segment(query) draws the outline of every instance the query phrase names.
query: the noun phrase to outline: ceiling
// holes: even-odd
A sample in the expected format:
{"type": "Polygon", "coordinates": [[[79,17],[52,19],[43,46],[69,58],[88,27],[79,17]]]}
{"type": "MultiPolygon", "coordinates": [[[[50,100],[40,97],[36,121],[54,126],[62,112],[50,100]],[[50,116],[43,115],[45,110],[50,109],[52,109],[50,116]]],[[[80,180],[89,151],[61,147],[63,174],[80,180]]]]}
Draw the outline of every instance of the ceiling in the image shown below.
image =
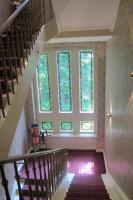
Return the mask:
{"type": "Polygon", "coordinates": [[[84,38],[83,40],[87,41],[91,38],[99,37],[100,40],[107,40],[112,34],[116,18],[120,0],[52,0],[52,3],[58,28],[59,32],[54,39],[58,42],[58,40],[67,40],[68,43],[69,37],[71,41],[73,39],[72,38],[77,41],[79,36],[81,41],[83,37],[84,38]],[[99,31],[103,31],[101,36],[101,32],[99,36],[99,31]],[[80,32],[85,33],[79,35],[80,32]],[[104,29],[106,33],[104,35],[104,29]],[[108,30],[108,34],[107,36],[107,32],[108,30]],[[72,37],[71,35],[72,32],[72,37]],[[100,38],[102,37],[103,39],[100,38]]]}

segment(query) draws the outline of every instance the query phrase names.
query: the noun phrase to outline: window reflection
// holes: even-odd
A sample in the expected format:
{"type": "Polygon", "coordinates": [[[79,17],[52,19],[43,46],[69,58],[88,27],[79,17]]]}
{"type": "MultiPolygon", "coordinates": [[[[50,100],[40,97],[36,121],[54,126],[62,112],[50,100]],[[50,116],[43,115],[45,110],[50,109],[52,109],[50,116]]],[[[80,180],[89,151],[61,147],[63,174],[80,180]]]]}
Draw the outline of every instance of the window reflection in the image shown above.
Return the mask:
{"type": "Polygon", "coordinates": [[[70,163],[72,162],[68,162],[67,165],[68,171],[69,173],[82,174],[90,174],[91,175],[95,173],[94,170],[94,165],[95,167],[94,162],[83,162],[79,163],[81,162],[76,163],[76,162],[72,164],[70,163]]]}

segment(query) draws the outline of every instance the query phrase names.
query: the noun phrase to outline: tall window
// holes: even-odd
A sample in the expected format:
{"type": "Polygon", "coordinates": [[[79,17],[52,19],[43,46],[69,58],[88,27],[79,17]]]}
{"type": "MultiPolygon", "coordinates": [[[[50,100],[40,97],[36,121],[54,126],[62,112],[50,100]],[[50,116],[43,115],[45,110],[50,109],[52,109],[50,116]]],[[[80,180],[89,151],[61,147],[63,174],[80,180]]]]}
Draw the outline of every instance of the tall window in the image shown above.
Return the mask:
{"type": "Polygon", "coordinates": [[[38,93],[39,99],[38,103],[39,107],[37,115],[37,120],[40,122],[42,129],[46,129],[53,134],[82,134],[94,134],[96,130],[96,119],[97,115],[94,103],[95,94],[94,81],[94,54],[92,50],[86,49],[85,50],[73,48],[69,50],[63,50],[51,48],[46,50],[47,53],[41,55],[37,71],[38,93]]]}
{"type": "Polygon", "coordinates": [[[37,69],[38,71],[38,80],[39,96],[39,107],[41,112],[47,112],[51,111],[51,104],[50,87],[49,78],[48,61],[48,55],[46,54],[42,54],[44,55],[41,55],[39,64],[37,69]]]}
{"type": "Polygon", "coordinates": [[[70,112],[72,111],[72,107],[71,92],[71,80],[70,63],[70,52],[57,52],[57,61],[58,77],[58,87],[59,103],[59,111],[62,112],[70,112]]]}
{"type": "Polygon", "coordinates": [[[92,60],[93,56],[92,51],[80,51],[80,110],[81,112],[85,112],[92,113],[94,110],[94,87],[93,70],[93,65],[92,60]]]}

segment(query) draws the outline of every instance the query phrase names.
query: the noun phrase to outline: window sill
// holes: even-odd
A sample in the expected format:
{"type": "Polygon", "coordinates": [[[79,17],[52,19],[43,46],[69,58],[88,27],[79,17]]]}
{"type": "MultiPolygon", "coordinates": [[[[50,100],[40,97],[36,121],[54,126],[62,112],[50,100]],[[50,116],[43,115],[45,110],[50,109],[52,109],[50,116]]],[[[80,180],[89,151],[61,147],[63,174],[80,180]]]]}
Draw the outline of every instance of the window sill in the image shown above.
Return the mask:
{"type": "Polygon", "coordinates": [[[76,134],[70,133],[60,133],[58,134],[50,134],[47,136],[45,137],[82,137],[80,138],[84,137],[88,137],[86,138],[90,137],[93,138],[91,137],[95,138],[98,136],[94,133],[89,134],[85,133],[76,134]]]}

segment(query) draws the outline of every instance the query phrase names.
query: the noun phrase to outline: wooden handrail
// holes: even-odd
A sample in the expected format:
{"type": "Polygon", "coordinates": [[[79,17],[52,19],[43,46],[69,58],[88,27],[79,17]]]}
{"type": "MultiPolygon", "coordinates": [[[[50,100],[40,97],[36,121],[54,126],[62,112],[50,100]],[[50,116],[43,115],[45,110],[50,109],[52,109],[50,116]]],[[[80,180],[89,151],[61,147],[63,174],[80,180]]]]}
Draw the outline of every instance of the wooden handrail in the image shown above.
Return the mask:
{"type": "Polygon", "coordinates": [[[43,196],[46,199],[52,199],[52,195],[53,196],[66,173],[67,165],[67,150],[64,148],[59,148],[61,149],[57,149],[40,152],[36,153],[26,154],[19,156],[15,156],[4,159],[0,161],[0,165],[1,183],[5,192],[6,198],[7,200],[11,200],[13,198],[11,198],[9,190],[10,186],[10,177],[7,176],[7,171],[5,170],[5,166],[9,164],[13,164],[11,165],[13,166],[9,165],[12,169],[14,172],[14,182],[16,179],[16,181],[18,188],[19,199],[23,200],[25,195],[32,199],[35,197],[38,199],[43,196]],[[21,179],[25,179],[25,183],[28,187],[28,194],[25,194],[25,189],[21,188],[21,179]],[[20,163],[22,164],[22,171],[26,175],[22,176],[21,177],[21,173],[18,168],[19,162],[20,160],[24,162],[20,163]]]}
{"type": "Polygon", "coordinates": [[[16,156],[12,156],[5,159],[1,159],[0,161],[0,165],[10,163],[16,161],[23,160],[27,158],[32,158],[30,157],[35,158],[38,156],[46,155],[54,153],[62,150],[67,150],[64,148],[60,148],[58,149],[50,150],[39,152],[38,152],[27,154],[20,155],[16,156]]]}
{"type": "Polygon", "coordinates": [[[28,58],[33,48],[41,30],[42,26],[49,22],[54,17],[53,8],[52,10],[51,0],[24,0],[13,13],[0,28],[0,72],[1,76],[0,79],[0,115],[5,118],[7,114],[5,110],[6,105],[11,105],[11,98],[10,93],[15,94],[15,84],[19,84],[18,78],[23,75],[23,68],[25,68],[25,61],[28,61],[28,58]]]}
{"type": "Polygon", "coordinates": [[[26,0],[22,3],[21,3],[11,16],[4,22],[0,28],[0,35],[3,33],[14,20],[16,17],[27,4],[29,1],[30,0],[26,0]]]}

